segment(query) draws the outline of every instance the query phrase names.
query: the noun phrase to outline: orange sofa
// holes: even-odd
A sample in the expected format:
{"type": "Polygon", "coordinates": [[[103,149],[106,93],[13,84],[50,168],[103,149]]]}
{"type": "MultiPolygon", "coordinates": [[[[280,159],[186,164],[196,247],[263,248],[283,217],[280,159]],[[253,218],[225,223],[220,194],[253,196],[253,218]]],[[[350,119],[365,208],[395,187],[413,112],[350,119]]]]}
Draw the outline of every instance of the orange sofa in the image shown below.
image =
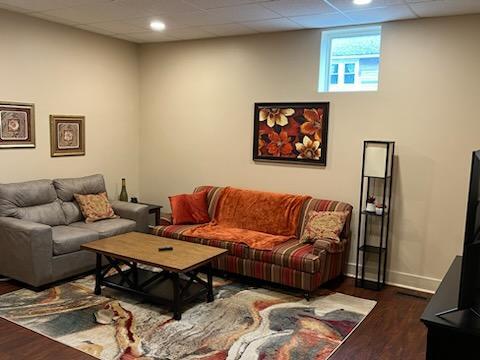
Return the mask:
{"type": "Polygon", "coordinates": [[[173,225],[169,213],[162,217],[162,224],[153,228],[152,233],[156,235],[228,249],[227,255],[216,260],[213,265],[215,269],[268,281],[303,290],[307,296],[323,283],[342,275],[348,254],[352,205],[343,202],[317,199],[306,196],[301,196],[209,186],[195,188],[194,192],[207,191],[208,208],[211,222],[207,224],[193,225],[173,225]],[[312,211],[339,211],[348,213],[347,220],[340,236],[340,241],[327,239],[305,244],[298,241],[305,227],[307,215],[312,211]]]}

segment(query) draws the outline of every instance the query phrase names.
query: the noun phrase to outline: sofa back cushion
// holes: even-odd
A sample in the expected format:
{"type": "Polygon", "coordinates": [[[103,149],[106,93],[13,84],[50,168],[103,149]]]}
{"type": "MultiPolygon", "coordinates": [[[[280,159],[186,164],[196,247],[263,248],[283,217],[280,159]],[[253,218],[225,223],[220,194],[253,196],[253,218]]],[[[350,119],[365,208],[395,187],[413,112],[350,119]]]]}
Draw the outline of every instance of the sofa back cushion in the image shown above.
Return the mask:
{"type": "Polygon", "coordinates": [[[217,224],[228,227],[244,229],[262,232],[274,235],[291,236],[296,235],[299,218],[304,202],[310,197],[306,196],[293,195],[241,189],[227,187],[222,192],[219,198],[213,221],[217,224]]]}
{"type": "Polygon", "coordinates": [[[58,198],[65,202],[70,202],[74,201],[74,194],[86,195],[89,194],[97,194],[101,193],[106,192],[105,184],[103,176],[99,174],[78,178],[74,178],[54,179],[53,182],[58,198]]]}
{"type": "Polygon", "coordinates": [[[335,211],[348,213],[347,214],[344,227],[340,235],[340,238],[345,239],[349,237],[350,231],[350,224],[352,209],[353,209],[351,205],[347,203],[338,201],[319,199],[315,199],[313,198],[305,202],[302,211],[300,218],[300,224],[297,236],[299,239],[302,238],[305,228],[307,222],[311,211],[335,211]]]}
{"type": "MultiPolygon", "coordinates": [[[[348,238],[350,234],[351,215],[353,207],[349,204],[344,202],[329,200],[311,198],[304,203],[299,219],[299,224],[298,224],[296,237],[300,239],[303,233],[310,211],[332,211],[347,212],[348,214],[344,227],[340,236],[343,239],[348,238]]],[[[225,188],[224,187],[208,186],[200,186],[195,188],[194,192],[208,191],[207,199],[209,208],[209,212],[210,218],[213,218],[215,213],[220,196],[225,188]]]]}
{"type": "Polygon", "coordinates": [[[77,178],[54,179],[53,183],[58,197],[61,201],[61,206],[65,215],[66,223],[69,224],[84,220],[84,218],[78,205],[74,199],[74,193],[84,195],[101,193],[106,191],[104,179],[102,175],[97,174],[85,177],[77,178]]]}
{"type": "Polygon", "coordinates": [[[0,216],[12,217],[53,226],[66,224],[66,220],[59,201],[58,201],[56,192],[51,180],[37,180],[19,183],[5,184],[0,184],[0,216]]]}

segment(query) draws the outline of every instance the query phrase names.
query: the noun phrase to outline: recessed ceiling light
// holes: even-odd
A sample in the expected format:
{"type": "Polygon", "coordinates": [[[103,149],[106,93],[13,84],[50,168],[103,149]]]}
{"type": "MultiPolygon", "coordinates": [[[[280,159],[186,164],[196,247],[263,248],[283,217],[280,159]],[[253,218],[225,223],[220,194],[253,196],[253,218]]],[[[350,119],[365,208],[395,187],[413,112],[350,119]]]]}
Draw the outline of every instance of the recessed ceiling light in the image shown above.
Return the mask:
{"type": "Polygon", "coordinates": [[[152,21],[150,24],[151,29],[155,31],[161,31],[165,29],[166,27],[164,23],[160,21],[154,20],[156,21],[152,21]]]}
{"type": "Polygon", "coordinates": [[[372,0],[353,0],[353,3],[357,5],[364,5],[368,4],[372,2],[372,0]]]}

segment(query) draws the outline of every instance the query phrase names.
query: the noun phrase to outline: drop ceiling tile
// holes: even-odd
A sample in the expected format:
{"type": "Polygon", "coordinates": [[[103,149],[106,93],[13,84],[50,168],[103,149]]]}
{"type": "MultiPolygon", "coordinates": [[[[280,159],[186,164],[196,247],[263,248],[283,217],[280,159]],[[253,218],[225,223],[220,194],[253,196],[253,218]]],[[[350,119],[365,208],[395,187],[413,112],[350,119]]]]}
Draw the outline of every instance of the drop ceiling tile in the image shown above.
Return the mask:
{"type": "Polygon", "coordinates": [[[224,7],[235,6],[249,4],[257,3],[270,2],[269,0],[185,0],[195,6],[201,9],[210,9],[224,7]]]}
{"type": "Polygon", "coordinates": [[[340,26],[349,25],[353,24],[352,20],[340,13],[333,13],[331,14],[320,14],[301,16],[290,17],[290,21],[291,20],[307,28],[320,28],[340,26]]]}
{"type": "Polygon", "coordinates": [[[69,25],[73,25],[71,26],[78,24],[78,23],[71,21],[72,20],[57,17],[47,14],[39,12],[40,13],[28,13],[28,17],[29,16],[40,18],[49,21],[62,24],[69,25]]]}
{"type": "Polygon", "coordinates": [[[400,5],[404,4],[404,0],[372,0],[371,4],[362,5],[358,5],[354,4],[352,0],[328,0],[329,3],[339,10],[343,11],[358,10],[362,10],[372,8],[389,6],[396,5],[400,5]]]}
{"type": "Polygon", "coordinates": [[[296,16],[316,14],[327,13],[331,13],[336,11],[322,0],[279,0],[277,1],[272,1],[261,4],[262,6],[271,10],[283,16],[296,16]]]}
{"type": "Polygon", "coordinates": [[[117,4],[122,4],[133,5],[137,7],[145,9],[155,14],[167,14],[183,12],[189,12],[199,10],[198,8],[190,4],[186,1],[178,0],[117,0],[117,4]]]}
{"type": "Polygon", "coordinates": [[[70,7],[84,5],[92,5],[100,3],[105,3],[110,0],[0,0],[0,8],[3,4],[8,5],[17,8],[22,9],[26,12],[38,12],[57,9],[70,7]]]}
{"type": "Polygon", "coordinates": [[[286,18],[280,18],[278,19],[271,19],[259,21],[249,22],[245,22],[244,24],[249,27],[259,32],[270,32],[281,31],[296,30],[304,28],[303,26],[290,20],[286,18]]]}
{"type": "Polygon", "coordinates": [[[93,5],[72,7],[44,12],[45,14],[68,20],[73,22],[86,24],[91,23],[118,20],[136,17],[144,16],[148,15],[148,10],[136,7],[134,5],[122,4],[111,2],[107,3],[99,2],[93,5]]]}
{"type": "Polygon", "coordinates": [[[110,36],[114,34],[116,32],[106,30],[95,26],[89,25],[76,25],[75,27],[92,32],[110,36]]]}
{"type": "Polygon", "coordinates": [[[398,5],[394,6],[390,6],[378,8],[374,8],[362,10],[352,11],[345,11],[344,13],[349,17],[357,24],[382,22],[396,20],[416,18],[417,17],[413,11],[406,5],[398,5]]]}
{"type": "Polygon", "coordinates": [[[145,32],[145,28],[144,28],[130,24],[124,21],[113,21],[109,22],[104,22],[91,24],[86,26],[90,26],[93,28],[95,28],[113,33],[123,34],[130,33],[141,32],[145,32]]]}
{"type": "Polygon", "coordinates": [[[114,37],[138,43],[157,42],[162,42],[179,40],[175,38],[167,35],[163,33],[150,31],[150,32],[139,33],[129,34],[118,34],[114,35],[114,37]]]}
{"type": "Polygon", "coordinates": [[[219,8],[212,9],[207,12],[207,17],[211,18],[216,19],[220,18],[227,22],[239,22],[260,20],[276,18],[280,18],[279,14],[278,14],[268,9],[256,4],[249,4],[245,5],[235,6],[219,8]]]}
{"type": "Polygon", "coordinates": [[[436,0],[434,1],[423,2],[417,3],[411,3],[410,7],[419,17],[445,16],[452,15],[457,15],[473,13],[480,13],[480,0],[436,0]]]}
{"type": "Polygon", "coordinates": [[[124,20],[124,22],[140,28],[145,29],[143,31],[150,30],[150,23],[153,21],[159,21],[163,22],[166,26],[166,30],[171,29],[178,28],[187,27],[188,25],[177,20],[173,19],[169,16],[165,15],[160,15],[156,16],[151,16],[135,18],[128,19],[124,20]]]}
{"type": "Polygon", "coordinates": [[[257,31],[247,26],[242,24],[238,24],[234,23],[235,24],[228,24],[212,25],[202,26],[201,29],[218,36],[225,36],[242,35],[256,33],[257,31]]]}

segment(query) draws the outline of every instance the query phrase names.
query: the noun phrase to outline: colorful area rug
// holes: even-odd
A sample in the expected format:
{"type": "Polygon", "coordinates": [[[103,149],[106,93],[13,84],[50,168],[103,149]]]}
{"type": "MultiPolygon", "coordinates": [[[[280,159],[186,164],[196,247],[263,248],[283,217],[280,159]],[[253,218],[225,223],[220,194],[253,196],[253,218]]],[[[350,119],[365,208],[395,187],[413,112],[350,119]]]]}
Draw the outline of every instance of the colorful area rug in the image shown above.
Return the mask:
{"type": "Polygon", "coordinates": [[[308,302],[293,295],[215,278],[215,301],[211,303],[199,302],[191,305],[182,315],[182,321],[174,321],[167,309],[146,303],[139,299],[112,289],[104,289],[101,297],[93,294],[94,279],[91,275],[38,293],[24,289],[0,296],[0,316],[15,323],[100,359],[119,359],[123,360],[144,359],[186,359],[215,360],[228,359],[245,360],[314,359],[319,360],[328,358],[341,343],[375,306],[375,302],[338,293],[322,292],[308,302]],[[100,313],[114,313],[112,324],[100,325],[95,320],[95,313],[103,309],[113,310],[100,313]]]}

